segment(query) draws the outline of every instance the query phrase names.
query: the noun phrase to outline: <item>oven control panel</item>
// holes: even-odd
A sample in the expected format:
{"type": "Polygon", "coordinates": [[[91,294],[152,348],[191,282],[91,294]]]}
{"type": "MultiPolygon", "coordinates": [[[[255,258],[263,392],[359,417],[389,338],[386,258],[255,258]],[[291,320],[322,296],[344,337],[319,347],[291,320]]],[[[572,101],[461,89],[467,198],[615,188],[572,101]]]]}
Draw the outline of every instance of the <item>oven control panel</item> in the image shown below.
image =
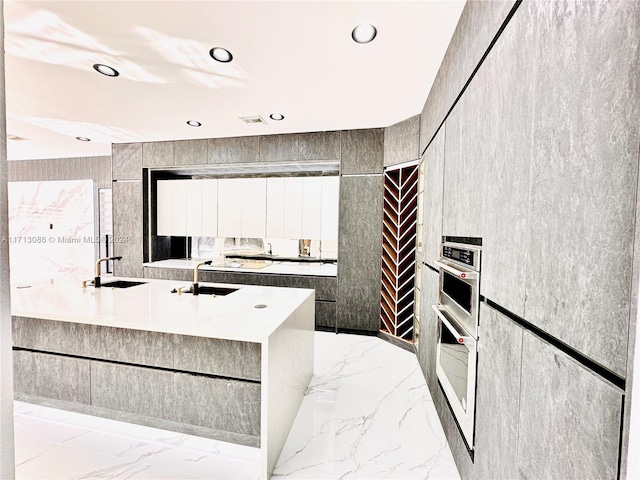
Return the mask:
{"type": "Polygon", "coordinates": [[[444,244],[442,247],[442,257],[467,266],[473,269],[478,269],[477,265],[479,252],[477,249],[473,249],[455,246],[444,244]]]}

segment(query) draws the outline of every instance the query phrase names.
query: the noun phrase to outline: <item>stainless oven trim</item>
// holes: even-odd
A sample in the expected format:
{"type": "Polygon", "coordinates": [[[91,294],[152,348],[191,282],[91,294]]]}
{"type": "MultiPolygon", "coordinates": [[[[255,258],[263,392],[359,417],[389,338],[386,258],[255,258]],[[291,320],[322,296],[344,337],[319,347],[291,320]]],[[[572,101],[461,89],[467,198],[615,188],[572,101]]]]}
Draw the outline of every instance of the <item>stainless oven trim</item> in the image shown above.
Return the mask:
{"type": "Polygon", "coordinates": [[[440,273],[438,299],[439,303],[449,309],[451,314],[456,317],[466,331],[476,339],[478,335],[478,328],[477,321],[479,313],[479,280],[476,272],[462,270],[451,266],[439,261],[434,261],[441,269],[440,273]],[[443,278],[444,272],[451,273],[460,280],[472,286],[471,310],[469,313],[463,308],[452,298],[443,291],[443,278]],[[474,273],[476,276],[460,276],[464,273],[474,273]]]}
{"type": "MultiPolygon", "coordinates": [[[[469,394],[467,397],[467,407],[466,412],[458,401],[455,392],[448,379],[446,374],[440,365],[440,355],[441,351],[440,342],[440,330],[438,330],[438,340],[436,358],[436,371],[437,377],[443,389],[466,441],[470,449],[474,448],[475,407],[476,385],[477,353],[477,342],[475,338],[471,337],[464,337],[464,341],[462,344],[470,351],[470,358],[468,368],[471,373],[468,377],[467,382],[467,391],[469,394]]],[[[443,313],[447,309],[439,305],[432,305],[440,324],[445,326],[453,334],[458,337],[458,333],[448,320],[443,313]]]]}

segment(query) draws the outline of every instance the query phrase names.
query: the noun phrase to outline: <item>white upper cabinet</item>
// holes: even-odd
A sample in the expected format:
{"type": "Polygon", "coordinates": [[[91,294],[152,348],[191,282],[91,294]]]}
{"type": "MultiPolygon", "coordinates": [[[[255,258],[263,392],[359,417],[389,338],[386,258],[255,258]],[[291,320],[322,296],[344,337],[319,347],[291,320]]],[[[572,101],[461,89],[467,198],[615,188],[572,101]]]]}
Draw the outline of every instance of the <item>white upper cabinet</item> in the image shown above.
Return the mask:
{"type": "Polygon", "coordinates": [[[201,235],[208,237],[218,237],[218,179],[203,179],[201,182],[201,235]]]}
{"type": "Polygon", "coordinates": [[[202,196],[202,180],[189,180],[187,184],[186,193],[186,206],[185,210],[186,220],[186,236],[202,236],[202,213],[203,209],[202,196]]]}
{"type": "Polygon", "coordinates": [[[279,239],[284,238],[285,218],[285,207],[284,178],[280,177],[272,177],[266,179],[266,238],[270,238],[279,239]]]}
{"type": "Polygon", "coordinates": [[[303,178],[299,177],[284,177],[284,227],[283,238],[288,239],[299,239],[304,238],[302,234],[303,197],[303,178]]]}
{"type": "Polygon", "coordinates": [[[302,221],[302,238],[309,239],[320,239],[321,235],[321,201],[322,181],[322,177],[303,177],[303,197],[302,206],[303,210],[302,221]]]}
{"type": "Polygon", "coordinates": [[[264,238],[266,235],[266,178],[242,178],[241,183],[241,237],[248,238],[264,238]]]}
{"type": "Polygon", "coordinates": [[[330,176],[328,177],[322,177],[321,222],[321,240],[338,240],[338,223],[339,201],[339,176],[330,176]]]}
{"type": "Polygon", "coordinates": [[[177,236],[186,236],[187,232],[187,221],[186,217],[187,203],[187,187],[189,180],[173,180],[171,183],[171,226],[170,230],[172,235],[177,236]]]}
{"type": "Polygon", "coordinates": [[[241,217],[242,212],[241,193],[242,184],[241,179],[234,178],[232,179],[218,179],[218,237],[241,237],[242,226],[241,217]]]}
{"type": "Polygon", "coordinates": [[[156,220],[156,229],[157,235],[163,236],[167,236],[171,235],[171,181],[167,180],[160,180],[157,182],[156,195],[156,209],[157,213],[156,220]]]}

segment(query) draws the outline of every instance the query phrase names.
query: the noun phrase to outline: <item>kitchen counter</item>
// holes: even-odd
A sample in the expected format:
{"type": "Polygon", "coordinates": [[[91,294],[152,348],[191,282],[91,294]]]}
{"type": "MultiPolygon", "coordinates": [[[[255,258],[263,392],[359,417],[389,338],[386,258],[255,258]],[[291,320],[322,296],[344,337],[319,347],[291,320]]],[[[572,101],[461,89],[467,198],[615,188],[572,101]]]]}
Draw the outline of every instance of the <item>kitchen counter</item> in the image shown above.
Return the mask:
{"type": "MultiPolygon", "coordinates": [[[[107,287],[81,287],[79,282],[52,280],[12,286],[12,311],[14,346],[14,378],[16,398],[21,400],[248,445],[261,448],[261,478],[269,478],[284,444],[313,372],[314,291],[307,289],[201,283],[238,289],[225,296],[198,295],[170,293],[174,288],[189,286],[189,282],[165,280],[140,279],[144,284],[122,289],[107,287]]],[[[104,277],[103,282],[116,280],[104,277]]]]}
{"type": "MultiPolygon", "coordinates": [[[[211,266],[202,266],[199,270],[206,271],[249,272],[264,274],[274,274],[320,276],[331,277],[337,276],[337,265],[334,263],[324,263],[304,261],[297,262],[287,261],[232,258],[225,259],[227,260],[215,261],[211,266]]],[[[144,262],[143,267],[156,268],[181,269],[192,269],[202,260],[182,259],[171,259],[145,263],[144,262]]]]}

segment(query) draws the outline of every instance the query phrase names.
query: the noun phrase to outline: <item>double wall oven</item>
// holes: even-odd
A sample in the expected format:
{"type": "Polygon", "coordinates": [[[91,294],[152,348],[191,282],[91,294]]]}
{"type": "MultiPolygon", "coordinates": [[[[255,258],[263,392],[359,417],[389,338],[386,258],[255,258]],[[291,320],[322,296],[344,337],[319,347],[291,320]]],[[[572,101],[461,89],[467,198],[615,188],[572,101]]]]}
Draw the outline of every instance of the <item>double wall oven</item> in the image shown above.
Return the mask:
{"type": "Polygon", "coordinates": [[[477,362],[478,320],[479,315],[481,243],[481,239],[465,239],[466,244],[459,240],[449,241],[445,238],[440,251],[440,259],[436,262],[440,272],[438,304],[432,306],[438,317],[438,336],[436,370],[437,376],[469,449],[474,449],[475,406],[477,362]]]}

